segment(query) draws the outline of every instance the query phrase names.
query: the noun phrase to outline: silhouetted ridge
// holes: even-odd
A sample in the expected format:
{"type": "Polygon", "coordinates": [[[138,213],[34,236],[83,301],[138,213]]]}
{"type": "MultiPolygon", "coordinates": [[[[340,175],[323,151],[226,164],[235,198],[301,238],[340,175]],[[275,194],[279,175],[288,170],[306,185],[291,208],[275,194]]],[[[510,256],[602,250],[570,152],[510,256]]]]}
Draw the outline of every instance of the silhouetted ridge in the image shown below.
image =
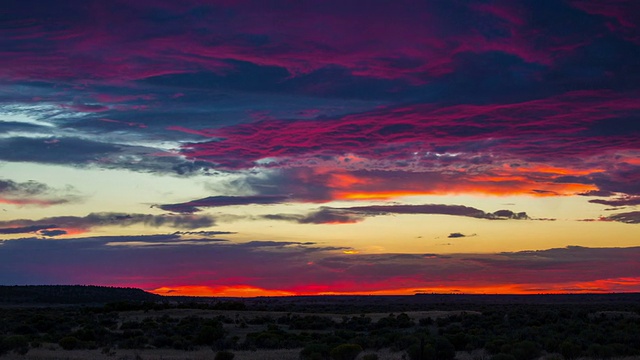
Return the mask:
{"type": "Polygon", "coordinates": [[[36,285],[34,286],[0,286],[0,303],[40,303],[63,304],[102,303],[121,301],[156,301],[161,299],[161,296],[149,293],[137,288],[128,288],[93,286],[71,285],[36,285]]]}

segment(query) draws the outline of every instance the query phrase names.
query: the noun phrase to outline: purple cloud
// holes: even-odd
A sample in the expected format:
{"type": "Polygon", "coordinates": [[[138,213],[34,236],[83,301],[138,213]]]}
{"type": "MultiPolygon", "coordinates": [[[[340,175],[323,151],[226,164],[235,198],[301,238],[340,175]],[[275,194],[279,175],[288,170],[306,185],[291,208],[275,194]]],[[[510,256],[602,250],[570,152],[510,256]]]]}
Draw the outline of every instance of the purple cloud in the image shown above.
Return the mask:
{"type": "Polygon", "coordinates": [[[99,226],[118,226],[125,227],[140,224],[153,227],[159,227],[164,226],[182,229],[194,229],[208,227],[215,225],[215,219],[210,216],[182,215],[159,215],[103,212],[104,213],[91,213],[84,217],[72,216],[63,216],[49,217],[36,220],[22,219],[0,221],[0,226],[5,226],[6,228],[1,229],[0,233],[9,234],[36,232],[46,236],[51,236],[51,234],[62,235],[64,234],[56,230],[77,233],[82,233],[99,226]]]}
{"type": "Polygon", "coordinates": [[[302,224],[347,224],[360,222],[371,216],[380,216],[396,214],[421,214],[444,215],[461,216],[484,219],[495,220],[532,220],[525,212],[516,213],[509,210],[499,210],[492,213],[488,213],[478,209],[461,205],[425,204],[423,205],[375,205],[340,208],[324,207],[319,210],[304,215],[294,214],[273,214],[260,216],[262,218],[272,220],[278,220],[294,222],[302,224]]]}
{"type": "Polygon", "coordinates": [[[151,236],[115,236],[60,240],[20,239],[2,242],[0,254],[0,280],[5,284],[58,284],[91,283],[103,285],[137,286],[149,289],[180,287],[195,284],[210,288],[242,286],[260,289],[276,289],[294,294],[367,292],[379,290],[412,292],[427,289],[445,291],[456,288],[466,292],[498,291],[527,293],[534,292],[582,291],[587,292],[638,291],[640,275],[637,264],[640,248],[589,248],[574,246],[546,250],[499,253],[442,255],[432,254],[343,254],[344,248],[323,247],[315,244],[294,242],[260,241],[238,244],[221,241],[183,239],[176,235],[155,235],[151,236]]]}
{"type": "Polygon", "coordinates": [[[288,200],[288,196],[266,195],[254,195],[252,196],[212,196],[205,198],[182,203],[173,204],[157,205],[162,210],[180,213],[192,213],[200,211],[200,208],[205,207],[238,206],[236,205],[254,205],[258,204],[262,205],[283,203],[288,200]]]}

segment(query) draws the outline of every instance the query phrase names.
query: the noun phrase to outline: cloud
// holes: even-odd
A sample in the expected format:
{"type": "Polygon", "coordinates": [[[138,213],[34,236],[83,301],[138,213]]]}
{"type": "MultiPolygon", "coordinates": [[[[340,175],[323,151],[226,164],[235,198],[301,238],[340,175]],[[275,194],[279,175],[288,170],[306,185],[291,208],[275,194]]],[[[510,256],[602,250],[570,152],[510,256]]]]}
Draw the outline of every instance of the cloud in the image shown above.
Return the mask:
{"type": "Polygon", "coordinates": [[[50,225],[35,225],[18,227],[0,228],[0,234],[16,234],[29,233],[38,232],[52,228],[56,228],[58,226],[49,224],[50,225]]]}
{"type": "MultiPolygon", "coordinates": [[[[633,147],[633,141],[628,134],[619,133],[591,138],[592,145],[581,140],[587,130],[600,126],[602,119],[627,116],[640,109],[633,95],[621,95],[596,91],[565,94],[548,98],[508,104],[434,106],[436,104],[415,104],[379,109],[369,112],[320,121],[288,120],[265,120],[216,129],[195,131],[203,136],[216,139],[209,142],[201,142],[184,145],[184,154],[189,157],[213,162],[219,166],[233,168],[254,166],[257,161],[273,157],[275,164],[285,165],[303,156],[303,160],[340,156],[351,153],[367,160],[363,165],[387,158],[408,161],[416,158],[414,152],[405,151],[407,146],[420,150],[421,158],[430,153],[460,153],[462,160],[488,148],[504,156],[519,157],[523,160],[541,157],[552,162],[558,158],[551,154],[558,153],[568,156],[583,155],[602,152],[603,146],[612,150],[633,147]],[[554,138],[543,137],[543,130],[557,132],[554,138]],[[566,115],[559,117],[558,110],[570,107],[566,115]]],[[[621,118],[620,125],[635,130],[635,126],[621,118]]],[[[175,130],[192,131],[175,126],[175,130]]]]}
{"type": "Polygon", "coordinates": [[[173,233],[176,235],[184,235],[205,236],[212,236],[210,237],[221,235],[225,235],[236,234],[236,232],[222,231],[178,231],[173,233]]]}
{"type": "Polygon", "coordinates": [[[640,36],[637,31],[637,25],[632,19],[632,14],[637,13],[640,9],[637,3],[628,1],[617,1],[613,2],[597,0],[597,1],[572,0],[570,3],[577,8],[582,10],[590,14],[598,15],[614,21],[607,21],[607,28],[611,33],[618,34],[640,45],[640,36]]]}
{"type": "Polygon", "coordinates": [[[618,207],[623,206],[633,206],[640,205],[640,196],[623,196],[607,199],[597,199],[589,200],[590,203],[602,204],[603,205],[618,207]]]}
{"type": "Polygon", "coordinates": [[[117,226],[126,227],[139,224],[152,227],[161,227],[163,226],[181,229],[194,229],[208,227],[215,225],[215,218],[208,216],[182,215],[160,215],[117,213],[103,212],[105,213],[91,213],[84,217],[70,216],[60,216],[43,218],[38,220],[21,219],[0,221],[0,226],[5,226],[0,233],[9,234],[35,232],[45,236],[56,236],[63,235],[69,232],[84,232],[97,227],[110,226],[117,226]]]}
{"type": "Polygon", "coordinates": [[[372,111],[319,121],[280,119],[269,119],[214,129],[192,130],[176,127],[171,129],[196,133],[213,140],[184,144],[182,152],[187,158],[211,162],[215,166],[235,171],[258,166],[269,169],[281,169],[282,176],[292,176],[288,183],[298,180],[301,184],[321,186],[314,179],[302,178],[302,174],[318,169],[315,175],[326,179],[324,187],[330,193],[365,190],[389,193],[405,187],[390,181],[385,184],[377,181],[401,172],[401,183],[427,176],[434,181],[420,181],[421,194],[474,192],[494,194],[533,194],[537,196],[561,196],[598,190],[631,194],[639,193],[637,177],[640,172],[632,162],[635,157],[637,125],[629,120],[640,108],[634,96],[601,91],[578,91],[546,98],[506,104],[458,105],[417,104],[378,108],[372,111]],[[343,186],[337,179],[342,176],[360,180],[343,186]],[[622,130],[613,132],[604,129],[605,124],[622,130]],[[578,163],[570,159],[585,159],[578,163]]]}
{"type": "MultiPolygon", "coordinates": [[[[122,2],[86,7],[65,5],[60,9],[46,3],[35,8],[14,2],[7,9],[7,27],[0,43],[0,79],[8,90],[0,95],[0,132],[0,160],[80,166],[93,166],[182,176],[254,169],[320,169],[326,173],[377,170],[441,177],[441,188],[423,183],[424,192],[442,193],[446,187],[457,193],[524,194],[559,196],[596,190],[638,194],[637,170],[623,167],[624,160],[637,157],[638,76],[635,61],[638,46],[632,1],[617,1],[614,5],[576,1],[549,4],[529,3],[520,4],[469,2],[450,4],[375,4],[362,10],[335,0],[309,6],[267,6],[258,1],[204,5],[196,1],[185,1],[180,7],[154,1],[132,4],[122,2]],[[382,28],[378,26],[391,16],[401,20],[382,28]],[[114,34],[105,24],[117,25],[122,31],[114,34]],[[579,182],[558,181],[561,175],[579,182]],[[544,167],[555,171],[534,171],[544,167]]],[[[326,198],[320,191],[336,187],[313,185],[317,187],[285,195],[326,198]]],[[[302,187],[314,181],[295,178],[288,181],[302,187]]],[[[306,171],[282,171],[282,178],[306,171]]],[[[389,183],[386,190],[399,190],[389,183]]]]}
{"type": "Polygon", "coordinates": [[[68,234],[69,233],[65,230],[57,229],[51,230],[47,229],[43,229],[38,232],[40,235],[48,237],[53,237],[60,236],[68,234]]]}
{"type": "Polygon", "coordinates": [[[362,214],[375,215],[402,214],[434,214],[460,216],[494,220],[508,219],[521,220],[526,220],[530,219],[525,212],[515,213],[510,210],[499,210],[492,213],[487,213],[481,210],[471,207],[460,205],[428,204],[422,205],[378,205],[343,208],[346,210],[362,214]]]}
{"type": "Polygon", "coordinates": [[[104,285],[135,286],[151,289],[178,287],[194,284],[205,287],[245,287],[277,290],[295,294],[388,292],[409,294],[422,288],[444,293],[453,288],[466,292],[485,293],[507,292],[530,293],[567,291],[584,292],[639,291],[640,273],[637,264],[640,248],[588,248],[575,246],[543,250],[495,253],[435,254],[360,254],[310,243],[258,240],[242,243],[204,239],[184,239],[178,235],[152,235],[148,236],[117,236],[56,240],[46,240],[31,238],[4,241],[0,243],[0,281],[4,284],[67,284],[88,283],[104,285]]]}
{"type": "Polygon", "coordinates": [[[92,140],[87,140],[72,138],[48,138],[42,139],[22,137],[13,137],[11,138],[0,139],[0,160],[8,161],[21,162],[27,161],[54,164],[85,164],[98,161],[102,157],[119,152],[120,148],[116,145],[92,140]]]}
{"type": "Polygon", "coordinates": [[[317,211],[311,212],[305,215],[287,214],[274,214],[262,215],[261,218],[269,220],[277,220],[293,222],[301,224],[350,224],[359,222],[364,220],[364,216],[356,212],[344,211],[340,209],[328,208],[323,208],[317,211]]]}
{"type": "Polygon", "coordinates": [[[607,221],[614,221],[621,222],[629,224],[640,224],[640,211],[633,211],[631,212],[619,213],[602,218],[607,221]]]}
{"type": "Polygon", "coordinates": [[[163,210],[180,213],[190,213],[199,212],[201,207],[219,207],[224,206],[251,205],[259,204],[262,205],[282,203],[289,199],[287,196],[267,195],[253,195],[251,196],[212,196],[183,203],[159,205],[156,206],[163,210]]]}
{"type": "Polygon", "coordinates": [[[79,201],[81,197],[77,195],[72,187],[68,187],[64,189],[54,189],[43,183],[32,180],[25,182],[16,182],[12,180],[4,179],[0,179],[0,203],[19,205],[30,205],[45,206],[56,205],[79,201]]]}
{"type": "Polygon", "coordinates": [[[462,233],[458,232],[453,232],[455,233],[451,233],[446,237],[451,238],[460,238],[467,237],[476,236],[476,234],[468,235],[466,235],[462,233]]]}
{"type": "Polygon", "coordinates": [[[28,162],[85,167],[96,167],[112,169],[126,169],[140,172],[163,173],[182,175],[207,174],[211,168],[211,164],[201,161],[187,159],[159,148],[137,145],[135,139],[128,143],[120,143],[106,136],[102,139],[84,139],[65,136],[61,137],[48,137],[22,137],[0,138],[0,160],[14,162],[28,162]]]}
{"type": "Polygon", "coordinates": [[[366,217],[399,214],[447,215],[468,217],[493,220],[539,220],[530,218],[525,212],[516,213],[509,210],[499,210],[492,213],[488,213],[478,209],[461,205],[426,204],[422,205],[379,205],[361,206],[341,208],[323,207],[319,210],[304,215],[292,214],[278,214],[262,215],[261,218],[272,220],[279,220],[299,223],[300,224],[349,224],[363,221],[366,217]]]}
{"type": "Polygon", "coordinates": [[[577,194],[577,195],[584,196],[589,196],[608,197],[614,195],[612,192],[604,190],[592,190],[586,192],[577,194]]]}

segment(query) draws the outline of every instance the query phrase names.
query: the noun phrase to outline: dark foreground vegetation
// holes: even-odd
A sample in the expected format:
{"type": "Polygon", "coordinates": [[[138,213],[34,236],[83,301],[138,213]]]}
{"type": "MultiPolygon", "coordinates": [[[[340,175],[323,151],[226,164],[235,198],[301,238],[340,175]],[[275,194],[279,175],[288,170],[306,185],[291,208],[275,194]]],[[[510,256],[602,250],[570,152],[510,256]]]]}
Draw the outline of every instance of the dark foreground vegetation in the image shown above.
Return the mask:
{"type": "Polygon", "coordinates": [[[153,301],[137,300],[114,301],[103,304],[60,306],[8,306],[0,308],[0,354],[14,353],[26,354],[33,349],[46,346],[61,352],[78,349],[99,349],[106,356],[118,349],[174,349],[185,351],[206,348],[213,349],[211,359],[233,359],[235,350],[300,349],[300,359],[355,359],[363,350],[370,353],[364,359],[376,359],[375,350],[390,349],[410,359],[454,359],[456,352],[482,349],[487,358],[498,360],[531,360],[544,356],[557,359],[576,359],[582,357],[601,359],[640,355],[640,294],[613,294],[608,295],[564,297],[523,298],[509,302],[500,297],[473,302],[474,297],[431,295],[400,297],[348,297],[349,306],[339,307],[346,297],[268,298],[242,299],[203,299],[183,298],[179,301],[160,297],[153,301]]]}

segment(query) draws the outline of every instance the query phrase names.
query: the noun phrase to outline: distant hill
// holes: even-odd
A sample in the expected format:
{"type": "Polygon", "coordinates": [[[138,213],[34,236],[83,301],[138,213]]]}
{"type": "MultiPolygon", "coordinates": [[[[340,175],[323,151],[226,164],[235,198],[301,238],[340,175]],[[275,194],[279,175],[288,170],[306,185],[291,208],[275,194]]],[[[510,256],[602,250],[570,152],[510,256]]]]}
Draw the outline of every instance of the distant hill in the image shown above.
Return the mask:
{"type": "Polygon", "coordinates": [[[95,286],[69,285],[37,285],[35,286],[0,286],[0,303],[9,304],[78,304],[101,303],[124,301],[157,301],[162,299],[162,296],[152,294],[136,288],[126,288],[95,286]]]}

